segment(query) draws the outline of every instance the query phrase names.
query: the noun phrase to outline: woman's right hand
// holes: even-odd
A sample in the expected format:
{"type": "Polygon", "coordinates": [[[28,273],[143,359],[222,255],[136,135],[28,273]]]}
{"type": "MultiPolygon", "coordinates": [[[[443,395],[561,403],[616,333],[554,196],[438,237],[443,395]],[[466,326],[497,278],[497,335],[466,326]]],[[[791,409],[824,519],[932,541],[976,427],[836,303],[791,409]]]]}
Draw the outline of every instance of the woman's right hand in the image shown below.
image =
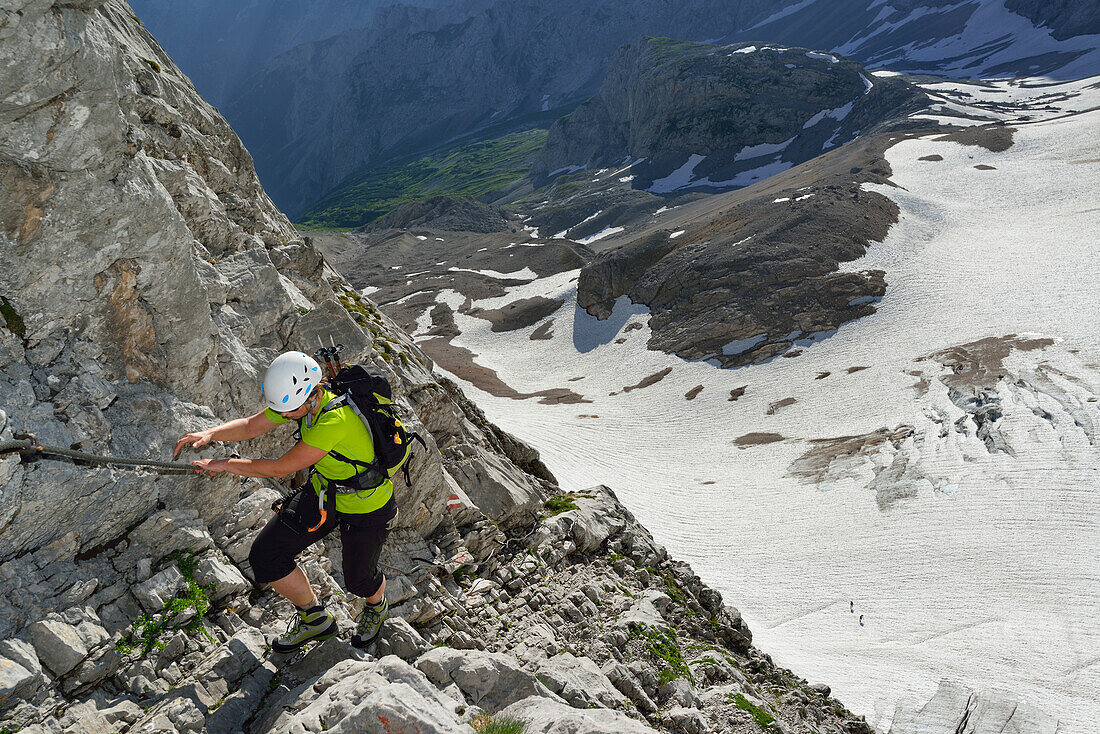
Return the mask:
{"type": "Polygon", "coordinates": [[[211,431],[198,431],[186,435],[177,441],[172,459],[175,459],[186,445],[191,444],[194,451],[197,450],[210,443],[213,440],[211,431]]]}

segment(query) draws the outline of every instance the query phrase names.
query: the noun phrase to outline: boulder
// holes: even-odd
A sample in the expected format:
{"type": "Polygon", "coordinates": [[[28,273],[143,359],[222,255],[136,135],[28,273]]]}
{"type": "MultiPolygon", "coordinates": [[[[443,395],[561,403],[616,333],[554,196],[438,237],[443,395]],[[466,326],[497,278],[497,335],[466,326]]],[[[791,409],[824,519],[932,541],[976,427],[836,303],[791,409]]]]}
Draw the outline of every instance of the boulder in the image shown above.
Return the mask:
{"type": "Polygon", "coordinates": [[[18,696],[22,692],[32,690],[41,680],[41,675],[32,672],[16,662],[6,657],[0,657],[0,708],[3,708],[8,701],[13,695],[18,696]]]}
{"type": "Polygon", "coordinates": [[[60,677],[72,670],[88,655],[90,648],[107,640],[109,636],[106,630],[89,620],[83,621],[76,625],[67,623],[58,615],[51,615],[47,619],[34,623],[27,629],[38,658],[53,674],[60,677]]]}
{"type": "Polygon", "coordinates": [[[514,658],[503,654],[476,650],[457,650],[449,648],[434,648],[423,655],[414,663],[435,685],[444,686],[453,683],[457,684],[471,703],[488,710],[497,710],[529,696],[543,696],[561,700],[530,673],[522,669],[514,658]]]}
{"type": "Polygon", "coordinates": [[[500,456],[477,447],[472,455],[448,465],[449,472],[473,503],[486,515],[502,528],[508,528],[526,523],[536,518],[542,506],[543,498],[536,480],[500,456]]]}
{"type": "Polygon", "coordinates": [[[172,565],[155,574],[147,580],[133,587],[133,593],[143,608],[149,612],[160,612],[185,584],[185,579],[176,566],[172,565]]]}
{"type": "Polygon", "coordinates": [[[670,709],[666,715],[673,731],[679,734],[706,734],[709,730],[707,719],[699,709],[678,706],[670,709]]]}
{"type": "Polygon", "coordinates": [[[539,666],[537,676],[549,689],[563,698],[572,706],[580,708],[623,708],[630,704],[625,696],[617,690],[611,682],[591,659],[584,657],[576,657],[569,653],[562,653],[545,661],[539,666]]]}
{"type": "Polygon", "coordinates": [[[657,706],[646,693],[643,687],[631,671],[626,665],[612,661],[606,664],[601,671],[612,684],[624,695],[634,702],[638,709],[645,713],[652,713],[657,711],[657,706]]]}
{"type": "Polygon", "coordinates": [[[432,649],[432,645],[425,640],[403,617],[391,617],[385,624],[382,631],[380,643],[386,645],[391,653],[408,662],[414,661],[422,655],[432,649]]]}
{"type": "Polygon", "coordinates": [[[694,688],[686,678],[676,678],[660,685],[658,691],[658,699],[663,705],[671,702],[676,705],[687,708],[696,708],[702,705],[700,700],[694,688]]]}
{"type": "Polygon", "coordinates": [[[500,713],[500,717],[510,717],[524,722],[526,734],[652,734],[657,731],[646,724],[630,717],[621,712],[608,709],[575,709],[561,701],[532,696],[523,699],[503,709],[500,713]]]}
{"type": "Polygon", "coordinates": [[[454,713],[455,702],[434,688],[422,673],[395,656],[388,656],[375,663],[353,660],[343,661],[323,675],[311,686],[303,686],[299,691],[298,702],[284,702],[285,710],[268,730],[274,734],[302,734],[324,730],[335,732],[365,732],[416,731],[425,734],[456,734],[468,730],[454,713]],[[315,690],[321,693],[313,698],[315,690]]]}
{"type": "Polygon", "coordinates": [[[626,525],[621,505],[608,487],[599,486],[570,496],[578,508],[560,513],[544,520],[530,544],[534,548],[554,538],[571,540],[579,552],[586,553],[599,549],[608,538],[622,531],[626,525]]]}
{"type": "Polygon", "coordinates": [[[203,586],[212,584],[214,589],[210,599],[218,601],[234,596],[250,589],[251,584],[236,567],[223,563],[213,554],[205,556],[197,565],[194,574],[194,579],[203,586]]]}
{"type": "Polygon", "coordinates": [[[667,630],[669,626],[662,615],[662,610],[667,609],[671,601],[669,595],[655,589],[646,589],[632,601],[631,605],[620,617],[616,622],[616,628],[628,628],[635,625],[647,625],[653,627],[662,632],[667,630]]]}

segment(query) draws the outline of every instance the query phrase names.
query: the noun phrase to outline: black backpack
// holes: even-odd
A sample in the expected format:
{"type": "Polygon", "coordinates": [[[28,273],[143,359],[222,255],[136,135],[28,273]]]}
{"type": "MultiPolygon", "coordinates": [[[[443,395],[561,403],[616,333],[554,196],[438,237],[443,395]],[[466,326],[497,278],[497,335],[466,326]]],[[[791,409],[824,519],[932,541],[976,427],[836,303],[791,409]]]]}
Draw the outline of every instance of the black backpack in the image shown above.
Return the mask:
{"type": "Polygon", "coordinates": [[[333,483],[338,486],[354,490],[373,490],[402,470],[407,485],[411,486],[409,467],[413,439],[426,449],[426,444],[418,433],[408,431],[397,414],[397,407],[392,403],[392,388],[385,378],[369,371],[361,365],[346,365],[330,382],[330,388],[338,395],[321,410],[325,412],[348,405],[368,428],[374,446],[375,458],[373,462],[364,462],[347,457],[333,450],[328,453],[338,460],[353,465],[359,470],[355,477],[333,483]]]}

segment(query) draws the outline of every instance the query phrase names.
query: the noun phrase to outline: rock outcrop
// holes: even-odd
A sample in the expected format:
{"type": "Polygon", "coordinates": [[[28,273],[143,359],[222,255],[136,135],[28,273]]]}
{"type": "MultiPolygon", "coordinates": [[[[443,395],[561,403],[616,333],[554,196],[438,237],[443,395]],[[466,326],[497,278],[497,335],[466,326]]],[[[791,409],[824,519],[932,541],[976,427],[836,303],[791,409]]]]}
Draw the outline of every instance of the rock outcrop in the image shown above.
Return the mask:
{"type": "Polygon", "coordinates": [[[744,186],[821,154],[856,137],[902,124],[907,114],[927,104],[925,94],[900,79],[875,79],[858,64],[830,53],[768,45],[717,46],[662,38],[641,38],[619,49],[598,94],[555,123],[530,175],[537,188],[553,173],[580,168],[597,169],[625,160],[636,161],[629,169],[633,187],[663,193],[687,189],[715,190],[744,186]]]}
{"type": "MultiPolygon", "coordinates": [[[[360,296],[288,222],[261,190],[246,150],[223,119],[204,102],[120,0],[21,2],[0,21],[0,161],[3,191],[0,267],[0,439],[31,434],[48,444],[134,457],[165,458],[183,432],[256,411],[258,377],[272,355],[330,335],[345,345],[347,361],[369,362],[393,383],[397,404],[429,443],[413,460],[413,483],[398,490],[401,513],[382,556],[393,615],[376,647],[364,653],[335,638],[287,661],[271,656],[267,644],[292,614],[290,603],[252,584],[248,550],[285,486],[272,480],[158,475],[4,455],[0,463],[0,727],[28,732],[138,732],[469,731],[469,723],[502,707],[540,731],[642,731],[692,728],[754,729],[762,711],[799,731],[864,731],[866,725],[755,650],[739,614],[666,553],[605,487],[567,496],[531,448],[495,427],[452,385],[432,376],[430,362],[372,302],[360,296]]],[[[346,632],[360,603],[341,591],[339,538],[329,537],[302,554],[300,564],[346,632]]],[[[212,447],[203,454],[278,455],[290,441],[279,431],[249,445],[212,447]]]]}
{"type": "Polygon", "coordinates": [[[860,257],[870,241],[881,240],[897,217],[897,207],[886,197],[860,189],[864,181],[888,182],[889,169],[882,156],[893,138],[886,134],[863,139],[778,175],[755,187],[721,195],[703,216],[677,233],[653,226],[619,247],[601,253],[583,268],[578,282],[578,304],[599,319],[608,318],[623,295],[650,308],[651,347],[691,360],[706,359],[726,368],[761,361],[780,355],[794,357],[818,340],[830,336],[844,322],[872,313],[886,286],[882,271],[853,272],[840,270],[839,264],[860,257]]]}

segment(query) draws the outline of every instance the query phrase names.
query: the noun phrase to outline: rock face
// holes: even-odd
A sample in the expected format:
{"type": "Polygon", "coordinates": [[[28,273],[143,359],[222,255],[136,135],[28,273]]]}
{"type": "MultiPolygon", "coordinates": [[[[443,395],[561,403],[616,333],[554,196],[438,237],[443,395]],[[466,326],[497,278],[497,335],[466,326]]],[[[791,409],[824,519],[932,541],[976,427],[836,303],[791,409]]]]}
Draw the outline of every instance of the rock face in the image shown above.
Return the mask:
{"type": "MultiPolygon", "coordinates": [[[[376,12],[393,3],[387,0],[279,0],[257,4],[222,2],[218,0],[205,0],[183,6],[170,0],[132,0],[131,7],[181,67],[206,99],[220,107],[237,93],[239,85],[275,56],[297,45],[330,37],[351,28],[369,27],[376,12]]],[[[441,3],[431,0],[418,0],[406,4],[407,12],[415,13],[418,7],[432,7],[441,3]]]]}
{"type": "Polygon", "coordinates": [[[1006,8],[1027,18],[1038,26],[1044,26],[1051,29],[1053,38],[1061,40],[1084,34],[1100,34],[1100,2],[1071,2],[1067,0],[1057,0],[1053,2],[1039,2],[1035,0],[1007,0],[1005,4],[1006,8]]]}
{"type": "Polygon", "coordinates": [[[690,188],[708,190],[744,186],[868,133],[887,127],[925,104],[925,94],[899,79],[874,79],[856,63],[828,53],[766,45],[715,46],[661,38],[642,38],[618,50],[598,94],[553,125],[542,154],[532,168],[531,178],[537,188],[553,173],[580,168],[596,169],[625,160],[640,161],[630,168],[634,187],[663,193],[690,188]]]}

